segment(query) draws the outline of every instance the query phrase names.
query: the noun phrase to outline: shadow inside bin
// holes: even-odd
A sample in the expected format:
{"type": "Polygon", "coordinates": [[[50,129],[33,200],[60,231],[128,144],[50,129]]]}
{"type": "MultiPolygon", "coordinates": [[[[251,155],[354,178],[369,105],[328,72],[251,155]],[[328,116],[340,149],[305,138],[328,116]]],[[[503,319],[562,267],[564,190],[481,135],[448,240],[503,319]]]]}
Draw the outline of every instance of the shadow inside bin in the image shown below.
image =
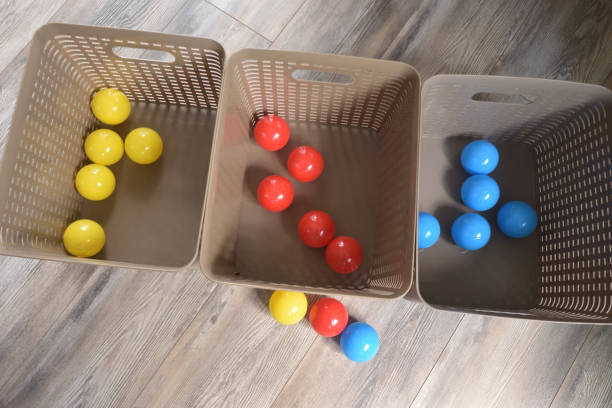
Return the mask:
{"type": "Polygon", "coordinates": [[[164,171],[166,158],[163,154],[155,163],[148,165],[140,165],[130,161],[126,161],[123,167],[127,167],[126,173],[124,179],[125,184],[129,186],[129,193],[140,198],[145,199],[156,194],[156,188],[160,185],[164,171]]]}
{"type": "Polygon", "coordinates": [[[463,182],[470,176],[460,167],[458,168],[449,168],[445,171],[443,181],[443,186],[448,195],[460,204],[462,203],[461,194],[461,189],[463,182]]]}
{"type": "Polygon", "coordinates": [[[453,135],[446,138],[445,137],[443,150],[446,157],[451,166],[457,168],[462,169],[460,160],[461,154],[462,149],[470,142],[478,139],[482,139],[482,135],[477,133],[461,133],[463,134],[453,135]]]}
{"type": "Polygon", "coordinates": [[[461,164],[461,152],[465,145],[478,138],[477,135],[470,134],[466,135],[462,134],[462,135],[451,136],[445,139],[443,149],[448,162],[448,165],[443,177],[443,186],[448,195],[461,204],[461,194],[460,194],[462,183],[470,176],[463,168],[461,164]]]}
{"type": "Polygon", "coordinates": [[[257,201],[257,190],[260,182],[266,177],[267,177],[273,174],[263,166],[252,165],[246,168],[244,182],[246,186],[250,199],[257,201]]]}
{"type": "Polygon", "coordinates": [[[464,213],[460,208],[447,205],[442,205],[434,210],[433,215],[436,217],[440,224],[440,238],[452,244],[454,244],[451,234],[451,228],[454,221],[458,217],[464,213]]]}
{"type": "MultiPolygon", "coordinates": [[[[306,195],[299,194],[294,197],[294,201],[288,209],[280,213],[283,227],[288,236],[297,236],[297,229],[299,221],[303,215],[309,211],[314,210],[312,200],[306,195]]],[[[314,248],[310,248],[304,245],[305,249],[319,250],[314,248]]]]}

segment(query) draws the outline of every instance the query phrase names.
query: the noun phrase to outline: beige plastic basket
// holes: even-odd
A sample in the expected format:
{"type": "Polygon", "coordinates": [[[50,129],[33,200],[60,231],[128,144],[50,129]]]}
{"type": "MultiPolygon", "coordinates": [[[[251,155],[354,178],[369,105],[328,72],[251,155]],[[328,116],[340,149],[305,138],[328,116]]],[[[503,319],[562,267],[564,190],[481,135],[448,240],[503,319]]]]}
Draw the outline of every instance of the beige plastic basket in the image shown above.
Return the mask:
{"type": "Polygon", "coordinates": [[[200,267],[211,280],[266,288],[387,298],[402,296],[412,285],[415,239],[419,105],[420,82],[416,70],[404,63],[343,56],[266,50],[241,50],[230,57],[226,66],[208,183],[200,267]],[[325,263],[323,250],[306,247],[297,236],[297,224],[302,215],[313,209],[327,211],[335,221],[337,235],[351,235],[359,241],[364,251],[364,261],[357,271],[347,275],[335,274],[325,263]],[[260,180],[271,174],[280,174],[291,179],[295,190],[295,201],[285,212],[269,213],[258,204],[255,192],[260,180]],[[320,178],[311,183],[300,183],[290,178],[285,163],[292,149],[304,143],[321,151],[326,167],[320,178]],[[290,143],[280,152],[264,151],[253,141],[251,128],[264,114],[277,114],[286,119],[291,129],[290,143]]]}
{"type": "Polygon", "coordinates": [[[0,252],[4,254],[107,265],[176,270],[190,265],[198,256],[206,181],[225,52],[219,44],[211,40],[173,35],[116,29],[58,24],[43,26],[34,36],[4,155],[0,177],[0,252]],[[164,153],[157,163],[147,166],[136,165],[126,157],[111,167],[117,179],[117,189],[109,199],[99,202],[90,202],[79,196],[74,187],[74,174],[87,162],[82,146],[88,133],[102,125],[92,115],[89,105],[92,94],[103,87],[118,87],[132,100],[132,112],[127,122],[113,128],[123,137],[134,127],[145,126],[158,130],[164,142],[164,153]],[[80,259],[69,256],[63,249],[61,236],[66,225],[77,218],[90,218],[99,222],[106,230],[107,240],[104,250],[93,259],[80,259]]]}
{"type": "Polygon", "coordinates": [[[432,247],[419,251],[417,280],[419,293],[425,302],[437,308],[466,312],[557,321],[612,324],[612,92],[599,86],[552,80],[482,76],[443,76],[432,77],[424,83],[422,94],[419,203],[420,209],[437,215],[442,228],[441,240],[432,247]],[[473,138],[485,138],[496,144],[500,152],[500,163],[491,176],[500,184],[501,196],[497,206],[483,214],[492,227],[492,238],[483,249],[471,252],[462,251],[451,242],[450,230],[453,220],[460,214],[469,210],[461,204],[459,190],[467,175],[461,167],[459,156],[462,148],[473,138]],[[502,204],[514,200],[530,202],[538,212],[539,224],[536,233],[526,239],[512,239],[503,235],[496,225],[495,217],[502,204]]]}
{"type": "Polygon", "coordinates": [[[88,263],[168,270],[184,269],[200,256],[201,271],[215,281],[261,287],[386,298],[403,296],[411,287],[416,261],[419,294],[430,306],[449,310],[555,321],[612,323],[612,176],[611,141],[612,93],[598,86],[546,80],[479,76],[436,76],[425,82],[421,99],[418,73],[404,63],[340,56],[264,50],[242,50],[230,58],[223,75],[223,49],[215,41],[181,36],[92,27],[53,24],[41,28],[34,38],[0,173],[0,250],[2,254],[88,263]],[[161,132],[166,147],[160,162],[150,166],[137,166],[126,158],[112,168],[118,179],[117,189],[111,198],[94,204],[81,198],[74,189],[73,176],[86,162],[82,147],[85,136],[99,125],[88,108],[92,93],[103,87],[120,87],[134,103],[130,121],[114,128],[124,136],[132,127],[149,126],[161,132]],[[503,192],[498,206],[486,214],[493,227],[493,238],[483,250],[463,253],[449,241],[450,224],[465,209],[459,202],[459,187],[466,176],[458,163],[461,148],[472,138],[488,138],[498,145],[502,160],[494,174],[503,192]],[[337,275],[326,266],[322,250],[307,249],[298,239],[296,229],[299,218],[309,209],[327,210],[335,220],[338,234],[355,236],[365,249],[362,267],[350,275],[337,275]],[[324,174],[313,183],[292,182],[297,194],[293,205],[283,213],[268,213],[258,205],[254,193],[260,180],[273,172],[289,177],[285,164],[290,150],[301,144],[310,144],[322,152],[326,162],[324,174]],[[76,259],[65,254],[60,237],[68,222],[83,217],[95,219],[105,227],[108,239],[105,250],[93,259],[76,259]],[[540,223],[535,235],[523,240],[508,239],[495,226],[495,210],[508,200],[525,200],[536,206],[540,223]],[[280,152],[270,153],[253,144],[251,128],[257,119],[271,112],[287,118],[292,130],[291,143],[280,152]],[[436,245],[415,255],[417,168],[420,174],[419,209],[435,213],[442,225],[443,237],[436,245]]]}

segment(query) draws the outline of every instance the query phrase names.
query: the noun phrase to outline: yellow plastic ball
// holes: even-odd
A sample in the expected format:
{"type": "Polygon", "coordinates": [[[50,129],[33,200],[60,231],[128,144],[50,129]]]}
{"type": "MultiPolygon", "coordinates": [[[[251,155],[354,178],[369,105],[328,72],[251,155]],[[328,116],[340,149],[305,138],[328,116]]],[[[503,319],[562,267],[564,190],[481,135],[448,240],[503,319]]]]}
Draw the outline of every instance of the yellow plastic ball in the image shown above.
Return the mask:
{"type": "Polygon", "coordinates": [[[124,151],[123,140],[117,133],[109,129],[97,129],[87,136],[84,146],[84,149],[87,156],[91,161],[97,164],[108,166],[113,164],[119,161],[123,155],[124,151]]]}
{"type": "Polygon", "coordinates": [[[149,128],[141,127],[133,130],[128,134],[125,140],[125,152],[130,159],[136,163],[145,165],[153,163],[161,156],[163,149],[163,143],[159,134],[154,130],[149,128]]]}
{"type": "Polygon", "coordinates": [[[80,219],[70,224],[63,233],[63,242],[66,250],[72,255],[78,257],[90,257],[95,255],[101,251],[105,244],[105,233],[103,229],[97,222],[87,219],[80,219]]]}
{"type": "Polygon", "coordinates": [[[115,177],[111,170],[105,166],[97,164],[89,164],[78,171],[75,181],[75,185],[78,192],[84,197],[89,200],[96,201],[102,200],[110,196],[114,190],[116,185],[115,177]]]}
{"type": "Polygon", "coordinates": [[[128,117],[130,113],[130,102],[124,93],[117,89],[110,88],[98,91],[93,97],[91,103],[91,109],[96,118],[103,123],[110,125],[116,125],[125,121],[128,117]]]}
{"type": "Polygon", "coordinates": [[[303,293],[297,292],[281,291],[277,290],[272,295],[269,302],[269,310],[274,319],[280,323],[286,325],[290,325],[298,323],[306,314],[308,305],[306,297],[303,293]]]}

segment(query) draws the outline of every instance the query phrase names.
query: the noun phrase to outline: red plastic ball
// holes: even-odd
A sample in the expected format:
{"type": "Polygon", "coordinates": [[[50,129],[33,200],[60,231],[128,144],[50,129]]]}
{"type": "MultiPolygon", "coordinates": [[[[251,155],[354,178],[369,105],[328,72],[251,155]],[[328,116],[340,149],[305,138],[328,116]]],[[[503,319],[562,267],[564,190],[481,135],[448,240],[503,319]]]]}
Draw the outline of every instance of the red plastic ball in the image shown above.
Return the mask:
{"type": "Polygon", "coordinates": [[[348,322],[348,313],[344,305],[338,300],[331,298],[322,298],[315,303],[310,310],[309,317],[310,322],[314,330],[319,334],[326,337],[333,337],[339,335],[344,329],[348,322]]]}
{"type": "Polygon", "coordinates": [[[327,247],[325,253],[325,258],[328,265],[331,269],[338,273],[345,274],[351,273],[358,269],[361,264],[363,256],[362,249],[359,243],[353,238],[346,236],[339,236],[332,240],[327,247]]]}
{"type": "Polygon", "coordinates": [[[281,149],[288,143],[290,135],[290,130],[286,121],[279,116],[271,115],[267,115],[258,120],[254,128],[254,136],[257,143],[263,148],[270,151],[276,151],[281,149]]]}
{"type": "Polygon", "coordinates": [[[257,197],[260,204],[266,209],[273,212],[283,211],[291,205],[294,197],[294,190],[289,180],[279,175],[272,175],[263,179],[260,183],[257,190],[257,197]]]}
{"type": "Polygon", "coordinates": [[[302,241],[307,245],[314,248],[320,248],[326,246],[332,239],[335,233],[335,226],[331,217],[323,211],[313,210],[305,214],[300,220],[298,224],[298,233],[302,241]]]}
{"type": "Polygon", "coordinates": [[[324,167],[324,161],[322,155],[315,149],[309,146],[300,146],[293,150],[289,156],[287,163],[288,170],[295,179],[302,182],[311,182],[318,178],[322,172],[324,167]]]}

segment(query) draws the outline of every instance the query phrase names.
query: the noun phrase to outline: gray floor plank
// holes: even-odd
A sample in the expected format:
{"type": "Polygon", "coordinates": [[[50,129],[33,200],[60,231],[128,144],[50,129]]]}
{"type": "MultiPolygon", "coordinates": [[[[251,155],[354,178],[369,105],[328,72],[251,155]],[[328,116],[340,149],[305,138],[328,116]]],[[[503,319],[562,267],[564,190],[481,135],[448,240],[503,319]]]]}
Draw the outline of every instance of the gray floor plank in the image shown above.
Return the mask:
{"type": "Polygon", "coordinates": [[[373,2],[372,0],[337,1],[315,0],[307,0],[304,4],[272,44],[271,48],[278,49],[288,49],[300,51],[311,51],[333,53],[342,43],[347,34],[356,26],[373,2]]]}
{"type": "Polygon", "coordinates": [[[416,67],[424,80],[435,74],[485,74],[540,77],[598,83],[603,83],[610,72],[609,58],[612,53],[612,29],[602,21],[612,18],[612,7],[605,2],[589,1],[583,3],[548,1],[529,3],[514,1],[462,2],[439,1],[398,1],[375,2],[347,37],[338,53],[404,61],[416,67]]]}
{"type": "Polygon", "coordinates": [[[3,275],[1,281],[5,288],[0,295],[0,361],[0,388],[12,378],[25,359],[29,358],[51,326],[62,314],[74,297],[84,290],[92,273],[92,268],[84,268],[80,266],[67,266],[63,264],[3,257],[2,261],[3,275]]]}
{"type": "Polygon", "coordinates": [[[274,403],[274,407],[406,407],[412,402],[447,343],[462,318],[461,314],[437,311],[427,308],[423,305],[401,300],[387,302],[365,301],[358,299],[350,299],[345,302],[353,318],[370,323],[378,332],[381,339],[381,347],[376,359],[368,363],[354,363],[344,357],[336,339],[318,338],[274,403]]]}
{"type": "Polygon", "coordinates": [[[270,41],[266,39],[259,34],[232,18],[207,2],[188,2],[176,15],[165,28],[164,32],[211,38],[219,42],[224,47],[226,54],[226,58],[238,49],[247,47],[254,48],[266,48],[270,45],[270,41]]]}
{"type": "Polygon", "coordinates": [[[612,326],[596,326],[591,331],[552,404],[553,408],[570,407],[594,408],[601,407],[612,408],[612,326]]]}
{"type": "MultiPolygon", "coordinates": [[[[156,370],[191,321],[214,287],[210,282],[205,281],[199,270],[179,275],[161,272],[140,272],[99,268],[91,276],[80,290],[65,294],[72,300],[41,340],[18,364],[17,368],[0,388],[0,406],[15,407],[30,407],[39,406],[56,407],[110,405],[129,405],[156,370]]],[[[59,284],[45,291],[40,290],[35,294],[41,301],[58,296],[59,284]]],[[[51,302],[48,310],[54,310],[51,302]]]]}
{"type": "Polygon", "coordinates": [[[238,407],[260,407],[269,406],[317,336],[305,321],[295,326],[283,326],[277,323],[268,315],[266,302],[269,294],[246,288],[237,288],[225,286],[218,289],[208,301],[135,403],[135,407],[147,408],[172,406],[189,407],[215,407],[219,406],[238,407]]]}
{"type": "Polygon", "coordinates": [[[471,315],[466,315],[414,401],[413,407],[546,407],[550,404],[586,337],[591,327],[584,325],[568,325],[494,318],[471,315]]]}
{"type": "Polygon", "coordinates": [[[39,26],[47,22],[57,11],[64,4],[64,0],[41,1],[37,0],[13,1],[3,0],[0,3],[0,21],[2,21],[0,28],[0,67],[0,73],[8,66],[12,59],[29,41],[39,26]]]}
{"type": "Polygon", "coordinates": [[[208,0],[209,2],[260,34],[270,41],[273,41],[298,11],[304,0],[258,0],[256,4],[239,0],[208,0]]]}

